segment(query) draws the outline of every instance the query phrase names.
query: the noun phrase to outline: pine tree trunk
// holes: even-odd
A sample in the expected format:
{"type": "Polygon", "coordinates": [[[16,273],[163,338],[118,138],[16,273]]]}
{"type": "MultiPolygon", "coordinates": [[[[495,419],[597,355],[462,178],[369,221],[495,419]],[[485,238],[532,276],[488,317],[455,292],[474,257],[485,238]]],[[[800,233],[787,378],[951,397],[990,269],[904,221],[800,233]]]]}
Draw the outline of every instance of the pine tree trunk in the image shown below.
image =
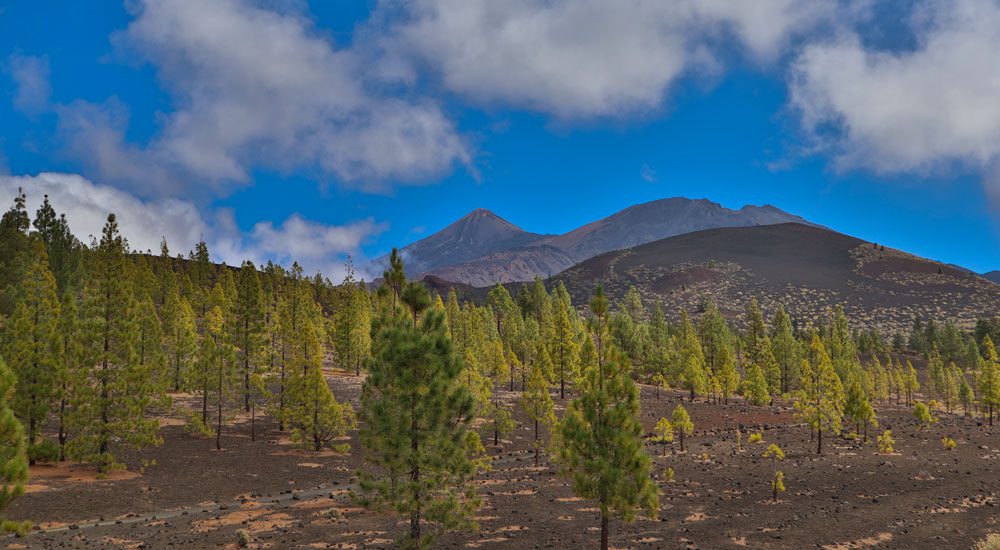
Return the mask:
{"type": "Polygon", "coordinates": [[[565,399],[565,382],[564,377],[562,371],[560,371],[560,399],[563,400],[565,399]]]}
{"type": "MultiPolygon", "coordinates": [[[[419,545],[421,534],[421,497],[419,485],[420,477],[420,473],[419,464],[415,463],[411,471],[411,479],[414,489],[413,501],[415,506],[411,513],[410,535],[415,547],[419,545]]],[[[419,453],[419,445],[417,437],[417,426],[416,419],[411,416],[411,429],[410,433],[411,443],[411,452],[414,460],[416,460],[419,453]]]]}
{"type": "Polygon", "coordinates": [[[608,550],[609,546],[609,518],[603,510],[601,513],[601,550],[608,550]]]}
{"type": "MultiPolygon", "coordinates": [[[[65,447],[68,436],[65,425],[65,412],[67,404],[66,399],[61,399],[60,401],[59,422],[58,437],[60,448],[60,454],[59,461],[62,462],[66,460],[65,447]]],[[[64,396],[65,394],[65,385],[64,387],[64,396]]]]}
{"type": "Polygon", "coordinates": [[[218,390],[217,419],[216,442],[216,446],[217,450],[221,450],[222,413],[223,407],[223,373],[222,364],[220,363],[219,367],[218,390]]]}
{"type": "Polygon", "coordinates": [[[314,401],[314,405],[312,427],[314,446],[314,451],[320,451],[322,447],[322,444],[319,432],[319,422],[318,418],[319,408],[319,401],[318,397],[314,401]]]}
{"type": "Polygon", "coordinates": [[[279,430],[284,432],[285,428],[284,416],[285,396],[285,367],[286,365],[284,348],[281,354],[282,357],[280,373],[279,396],[279,415],[278,413],[279,430]]]}
{"type": "Polygon", "coordinates": [[[535,450],[534,457],[534,464],[537,468],[539,461],[539,447],[538,443],[539,439],[539,424],[537,418],[534,421],[534,446],[535,450]]]}
{"type": "Polygon", "coordinates": [[[251,416],[251,441],[255,443],[255,406],[251,406],[250,412],[251,416]]]}
{"type": "Polygon", "coordinates": [[[684,429],[682,428],[679,432],[680,451],[683,452],[685,451],[684,442],[684,429]]]}
{"type": "Polygon", "coordinates": [[[817,428],[817,438],[818,442],[817,453],[818,455],[822,455],[822,430],[821,428],[817,428]]]}

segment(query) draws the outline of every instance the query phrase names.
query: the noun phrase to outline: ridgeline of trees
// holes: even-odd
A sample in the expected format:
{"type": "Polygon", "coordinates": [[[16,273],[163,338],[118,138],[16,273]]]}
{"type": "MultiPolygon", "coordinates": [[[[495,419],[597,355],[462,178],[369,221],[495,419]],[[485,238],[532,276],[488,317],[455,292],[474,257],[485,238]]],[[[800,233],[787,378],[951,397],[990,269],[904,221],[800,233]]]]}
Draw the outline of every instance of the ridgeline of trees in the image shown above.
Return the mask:
{"type": "Polygon", "coordinates": [[[254,441],[264,414],[304,449],[349,451],[348,435],[356,426],[366,464],[353,498],[367,507],[395,510],[409,518],[410,528],[399,540],[403,546],[424,547],[446,530],[473,529],[479,500],[472,480],[490,463],[487,448],[502,448],[515,425],[513,407],[520,408],[530,423],[535,463],[550,459],[581,497],[597,501],[601,514],[601,546],[608,547],[609,522],[659,513],[659,493],[647,444],[665,444],[692,434],[694,426],[683,405],[659,422],[652,437],[640,423],[639,383],[683,391],[686,399],[721,403],[739,399],[760,407],[780,400],[793,403],[798,417],[811,427],[817,452],[822,454],[824,439],[847,433],[867,441],[869,429],[878,428],[878,408],[890,404],[959,411],[991,420],[1000,401],[1000,363],[993,343],[1000,334],[1000,320],[983,320],[968,334],[949,323],[915,320],[911,333],[887,338],[875,331],[852,331],[841,307],[834,308],[820,326],[801,327],[781,308],[768,320],[752,298],[738,328],[709,303],[695,320],[684,310],[676,323],[668,322],[661,303],[648,308],[635,288],[619,304],[610,304],[599,287],[587,307],[575,307],[561,283],[549,289],[538,279],[515,294],[497,284],[481,305],[431,293],[420,283],[407,281],[400,257],[394,250],[381,285],[374,289],[356,280],[350,267],[343,283],[305,276],[299,266],[214,265],[205,242],[186,255],[171,256],[166,241],[157,255],[132,251],[111,214],[100,236],[85,245],[71,235],[65,216],[57,216],[47,199],[31,220],[22,193],[0,220],[0,430],[0,508],[23,491],[30,462],[72,460],[89,462],[103,472],[123,466],[117,458],[123,447],[141,448],[162,443],[158,417],[179,412],[214,447],[222,449],[228,430],[247,430],[254,441]],[[359,411],[334,399],[323,367],[365,376],[359,411]],[[928,365],[922,385],[912,363],[919,358],[928,365]],[[237,414],[251,419],[247,428],[231,426],[237,414]],[[561,419],[554,414],[557,400],[566,404],[561,419]],[[505,391],[518,394],[516,400],[500,399],[505,391]],[[922,388],[929,404],[915,400],[922,388]]]}

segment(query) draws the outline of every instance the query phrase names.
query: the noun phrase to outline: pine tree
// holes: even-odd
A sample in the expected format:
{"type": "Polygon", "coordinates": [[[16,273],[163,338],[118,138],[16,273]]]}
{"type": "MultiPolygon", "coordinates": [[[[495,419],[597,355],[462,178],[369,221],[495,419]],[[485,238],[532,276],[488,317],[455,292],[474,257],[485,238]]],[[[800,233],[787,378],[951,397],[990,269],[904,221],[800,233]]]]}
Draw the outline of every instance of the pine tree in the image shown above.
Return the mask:
{"type": "Polygon", "coordinates": [[[250,413],[251,423],[251,441],[255,441],[256,423],[256,409],[261,387],[258,372],[259,363],[264,358],[265,334],[265,309],[263,289],[259,275],[254,264],[248,261],[242,264],[239,273],[237,287],[237,297],[234,313],[235,344],[237,352],[237,360],[243,376],[243,391],[244,411],[250,413]]]}
{"type": "Polygon", "coordinates": [[[579,356],[579,347],[574,338],[574,331],[567,310],[558,300],[554,300],[554,319],[552,340],[550,344],[550,355],[554,365],[554,369],[559,378],[560,398],[565,400],[566,378],[575,378],[579,368],[578,360],[579,356]]]}
{"type": "Polygon", "coordinates": [[[31,464],[35,462],[39,432],[52,409],[57,371],[62,362],[62,340],[59,334],[60,303],[58,299],[55,280],[49,270],[45,249],[40,243],[35,243],[21,287],[21,297],[14,311],[6,354],[19,385],[13,399],[13,409],[26,429],[31,464]]]}
{"type": "Polygon", "coordinates": [[[907,407],[913,400],[916,392],[920,390],[920,386],[916,371],[910,361],[907,359],[906,366],[907,369],[905,378],[906,398],[907,407]]]}
{"type": "Polygon", "coordinates": [[[655,441],[660,443],[663,445],[665,454],[666,445],[673,442],[674,434],[673,426],[670,420],[662,416],[658,421],[654,429],[655,437],[655,441]]]}
{"type": "Polygon", "coordinates": [[[694,425],[688,413],[682,404],[678,404],[672,413],[671,422],[672,427],[679,437],[680,448],[681,452],[685,451],[684,441],[685,435],[693,435],[694,425]]]}
{"type": "Polygon", "coordinates": [[[770,394],[767,381],[761,368],[757,365],[751,365],[747,374],[747,379],[744,392],[747,401],[754,405],[760,406],[768,404],[770,400],[770,394]]]}
{"type": "Polygon", "coordinates": [[[170,374],[172,378],[172,387],[175,392],[182,390],[182,383],[186,377],[190,377],[192,362],[197,353],[198,337],[194,310],[188,300],[180,296],[175,288],[166,295],[164,305],[162,309],[164,321],[165,345],[170,374]]]}
{"type": "Polygon", "coordinates": [[[969,416],[969,412],[975,401],[975,395],[971,385],[968,382],[964,375],[961,375],[959,390],[959,398],[962,404],[964,416],[969,416]]]}
{"type": "MultiPolygon", "coordinates": [[[[612,350],[605,359],[599,358],[597,368],[588,368],[580,382],[578,396],[572,400],[558,428],[559,438],[558,461],[563,472],[571,477],[577,496],[597,500],[601,511],[601,549],[608,549],[609,521],[613,515],[631,523],[640,508],[650,517],[655,517],[659,508],[658,488],[651,478],[652,462],[643,445],[641,424],[639,420],[639,391],[628,375],[627,359],[621,354],[612,350]]],[[[591,312],[600,317],[605,310],[600,306],[600,292],[592,303],[591,312]]]]}
{"type": "Polygon", "coordinates": [[[780,306],[772,321],[774,329],[771,341],[771,348],[781,374],[781,394],[788,393],[798,386],[801,374],[799,370],[801,363],[801,349],[793,333],[791,320],[783,306],[780,306]]]}
{"type": "Polygon", "coordinates": [[[60,333],[62,340],[62,359],[55,372],[54,397],[58,422],[59,461],[64,461],[66,457],[66,444],[69,437],[69,431],[70,407],[73,402],[73,390],[80,375],[84,370],[85,362],[87,355],[82,345],[84,331],[79,320],[79,314],[76,296],[71,292],[67,292],[64,296],[60,312],[60,333]]]}
{"type": "Polygon", "coordinates": [[[843,411],[845,417],[856,425],[856,434],[862,435],[862,427],[864,440],[868,441],[867,429],[869,424],[876,429],[878,425],[874,410],[859,378],[864,373],[858,373],[850,377],[847,387],[843,411]]]}
{"type": "Polygon", "coordinates": [[[989,336],[985,336],[983,340],[983,357],[980,379],[980,402],[991,426],[993,425],[994,408],[1000,405],[1000,364],[994,344],[989,336]]]}
{"type": "Polygon", "coordinates": [[[28,479],[28,467],[27,444],[23,428],[15,416],[11,408],[15,392],[16,378],[14,374],[6,365],[0,357],[0,512],[14,499],[24,493],[25,483],[28,479]]]}
{"type": "Polygon", "coordinates": [[[225,289],[224,277],[220,277],[220,281],[214,286],[211,295],[212,307],[207,314],[206,325],[207,333],[212,341],[214,352],[210,357],[210,362],[207,374],[206,397],[210,396],[215,409],[215,426],[214,431],[216,450],[222,450],[221,440],[224,417],[234,398],[238,395],[240,373],[236,363],[236,351],[234,343],[233,303],[232,298],[225,289]]]}
{"type": "Polygon", "coordinates": [[[707,386],[708,379],[705,369],[705,360],[700,342],[697,333],[689,319],[686,311],[682,311],[682,318],[679,337],[680,341],[679,359],[680,363],[680,379],[683,385],[689,392],[690,400],[694,400],[697,394],[704,393],[707,386]]]}
{"type": "Polygon", "coordinates": [[[762,360],[761,356],[762,352],[763,340],[766,336],[766,328],[763,317],[756,297],[752,297],[747,307],[747,325],[745,337],[745,346],[748,364],[761,364],[762,360]]]}
{"type": "Polygon", "coordinates": [[[45,194],[43,202],[36,214],[33,224],[45,247],[49,268],[55,280],[59,295],[63,296],[71,289],[77,286],[80,272],[83,247],[77,238],[72,234],[65,215],[57,216],[45,194]]]}
{"type": "MultiPolygon", "coordinates": [[[[459,379],[463,364],[454,354],[443,315],[436,311],[427,311],[416,325],[410,317],[393,309],[381,311],[374,328],[373,355],[362,390],[360,418],[360,439],[373,470],[362,472],[357,499],[367,507],[376,507],[385,504],[410,517],[410,534],[400,542],[407,547],[426,547],[441,531],[476,527],[472,516],[479,504],[471,479],[483,464],[476,458],[483,450],[478,436],[471,427],[474,398],[459,379]],[[431,533],[424,529],[429,526],[436,528],[431,533]]],[[[420,300],[412,300],[407,304],[413,319],[423,313],[420,300]]]]}
{"type": "Polygon", "coordinates": [[[149,382],[155,393],[159,394],[165,392],[172,382],[167,367],[167,359],[163,349],[163,332],[161,322],[152,299],[149,295],[145,295],[138,303],[137,319],[138,337],[136,341],[136,368],[147,373],[149,382]]]}
{"type": "MultiPolygon", "coordinates": [[[[323,373],[322,366],[322,349],[319,336],[322,331],[317,318],[303,324],[303,342],[307,351],[303,356],[305,373],[300,373],[296,368],[289,394],[289,423],[292,428],[292,440],[315,451],[319,451],[325,446],[330,446],[335,439],[344,435],[354,426],[354,413],[349,404],[341,404],[336,401],[323,373]]],[[[332,446],[340,452],[346,451],[345,445],[332,446]]]]}
{"type": "Polygon", "coordinates": [[[502,385],[501,378],[506,374],[506,355],[503,348],[503,344],[498,340],[494,340],[486,345],[484,360],[482,364],[484,371],[485,378],[489,385],[489,394],[492,400],[482,410],[493,429],[494,446],[499,446],[501,436],[510,433],[515,427],[513,419],[510,413],[500,401],[497,386],[502,385]]]}
{"type": "Polygon", "coordinates": [[[539,431],[540,426],[548,430],[555,424],[556,418],[554,411],[554,404],[549,391],[549,384],[544,372],[551,369],[550,361],[545,347],[540,345],[531,368],[527,381],[527,385],[521,397],[521,405],[529,419],[534,422],[534,439],[533,444],[535,465],[538,465],[541,445],[539,431]]]}
{"type": "Polygon", "coordinates": [[[841,432],[841,423],[843,412],[844,391],[842,384],[818,335],[814,334],[809,349],[809,359],[803,359],[803,387],[796,400],[795,405],[799,418],[806,422],[818,435],[817,454],[822,454],[822,435],[824,430],[837,434],[841,432]]]}
{"type": "Polygon", "coordinates": [[[111,446],[119,441],[137,449],[160,442],[157,420],[143,417],[144,412],[162,399],[151,383],[148,371],[139,367],[136,358],[136,344],[138,337],[135,300],[127,274],[127,241],[119,234],[116,218],[111,214],[102,232],[102,237],[91,256],[81,320],[85,334],[82,346],[92,355],[86,359],[73,391],[73,405],[70,425],[76,433],[67,446],[67,454],[72,458],[97,463],[99,471],[104,472],[119,466],[111,446]]]}

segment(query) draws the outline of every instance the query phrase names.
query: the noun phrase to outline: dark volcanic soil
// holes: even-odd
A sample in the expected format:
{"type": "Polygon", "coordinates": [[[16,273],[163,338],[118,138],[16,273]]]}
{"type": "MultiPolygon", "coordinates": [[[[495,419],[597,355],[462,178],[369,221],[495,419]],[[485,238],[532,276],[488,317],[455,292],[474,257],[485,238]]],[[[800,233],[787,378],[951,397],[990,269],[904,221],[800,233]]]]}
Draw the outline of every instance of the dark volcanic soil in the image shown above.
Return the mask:
{"type": "MultiPolygon", "coordinates": [[[[866,445],[839,438],[825,440],[826,454],[818,458],[807,428],[797,423],[787,406],[749,407],[736,399],[730,405],[685,402],[697,427],[685,453],[650,443],[658,477],[668,465],[676,471],[675,481],[658,480],[663,493],[659,519],[612,523],[612,545],[621,548],[967,548],[990,531],[1000,531],[996,511],[1000,469],[1000,426],[991,428],[969,418],[940,413],[940,422],[924,432],[917,429],[907,407],[880,406],[881,428],[891,428],[897,440],[896,455],[879,455],[873,442],[866,445]],[[770,503],[769,481],[777,469],[784,471],[787,490],[776,505],[770,503]],[[735,431],[742,423],[745,432],[761,430],[764,442],[749,444],[744,434],[742,453],[735,450],[735,431]],[[760,458],[769,443],[777,443],[787,453],[784,462],[760,458]],[[948,434],[959,443],[955,451],[944,451],[939,439],[948,434]]],[[[255,548],[389,548],[407,526],[402,516],[358,510],[346,495],[362,456],[356,445],[348,456],[295,450],[267,420],[257,442],[249,441],[247,424],[234,424],[224,435],[224,452],[214,451],[214,441],[188,434],[174,421],[163,429],[165,445],[124,457],[132,470],[139,470],[144,461],[156,460],[139,477],[82,482],[48,477],[32,481],[40,489],[15,500],[8,512],[13,519],[31,518],[40,528],[24,538],[0,538],[0,547],[13,548],[183,548],[236,547],[237,529],[249,531],[255,548]]],[[[480,532],[446,534],[438,546],[448,548],[576,548],[597,546],[598,513],[594,502],[576,499],[568,482],[545,464],[534,468],[529,449],[531,431],[523,425],[499,448],[487,448],[496,458],[493,471],[481,476],[480,532]]],[[[643,420],[648,430],[679,403],[680,394],[659,395],[643,387],[643,420]]],[[[338,375],[330,378],[338,398],[356,401],[360,379],[338,375]]],[[[503,393],[510,403],[516,395],[503,393]]]]}

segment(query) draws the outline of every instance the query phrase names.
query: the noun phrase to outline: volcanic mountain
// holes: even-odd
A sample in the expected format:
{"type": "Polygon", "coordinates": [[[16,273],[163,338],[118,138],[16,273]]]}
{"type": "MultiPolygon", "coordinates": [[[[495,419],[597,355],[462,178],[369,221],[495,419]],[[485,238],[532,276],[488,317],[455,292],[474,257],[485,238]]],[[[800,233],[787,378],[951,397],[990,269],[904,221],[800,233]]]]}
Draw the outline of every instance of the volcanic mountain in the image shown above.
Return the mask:
{"type": "Polygon", "coordinates": [[[575,303],[584,303],[597,285],[601,283],[613,300],[621,298],[629,286],[636,286],[647,301],[668,304],[674,315],[680,307],[694,312],[712,300],[729,317],[740,317],[751,296],[757,297],[766,313],[773,313],[781,303],[796,319],[817,324],[826,314],[827,309],[839,303],[859,326],[877,326],[883,330],[905,330],[915,317],[953,320],[970,327],[977,318],[1000,314],[1000,286],[966,271],[819,227],[795,223],[784,224],[714,229],[689,233],[595,256],[555,276],[552,280],[564,282],[575,303]]]}
{"type": "Polygon", "coordinates": [[[1000,270],[995,270],[981,274],[982,277],[995,283],[1000,284],[1000,270]]]}
{"type": "Polygon", "coordinates": [[[487,210],[478,209],[442,230],[402,249],[408,272],[411,276],[433,275],[445,280],[477,286],[531,280],[536,276],[549,277],[600,253],[639,245],[672,236],[705,229],[765,225],[790,222],[809,224],[805,220],[772,206],[745,206],[738,210],[732,210],[705,199],[667,198],[633,206],[561,235],[542,235],[525,231],[487,210]]]}
{"type": "MultiPolygon", "coordinates": [[[[412,277],[427,274],[445,266],[459,265],[497,252],[515,249],[540,241],[551,236],[530,233],[485,209],[477,209],[443,229],[425,238],[408,245],[401,250],[404,260],[407,273],[412,277]]],[[[379,265],[384,265],[387,258],[383,257],[374,261],[379,265]]]]}

